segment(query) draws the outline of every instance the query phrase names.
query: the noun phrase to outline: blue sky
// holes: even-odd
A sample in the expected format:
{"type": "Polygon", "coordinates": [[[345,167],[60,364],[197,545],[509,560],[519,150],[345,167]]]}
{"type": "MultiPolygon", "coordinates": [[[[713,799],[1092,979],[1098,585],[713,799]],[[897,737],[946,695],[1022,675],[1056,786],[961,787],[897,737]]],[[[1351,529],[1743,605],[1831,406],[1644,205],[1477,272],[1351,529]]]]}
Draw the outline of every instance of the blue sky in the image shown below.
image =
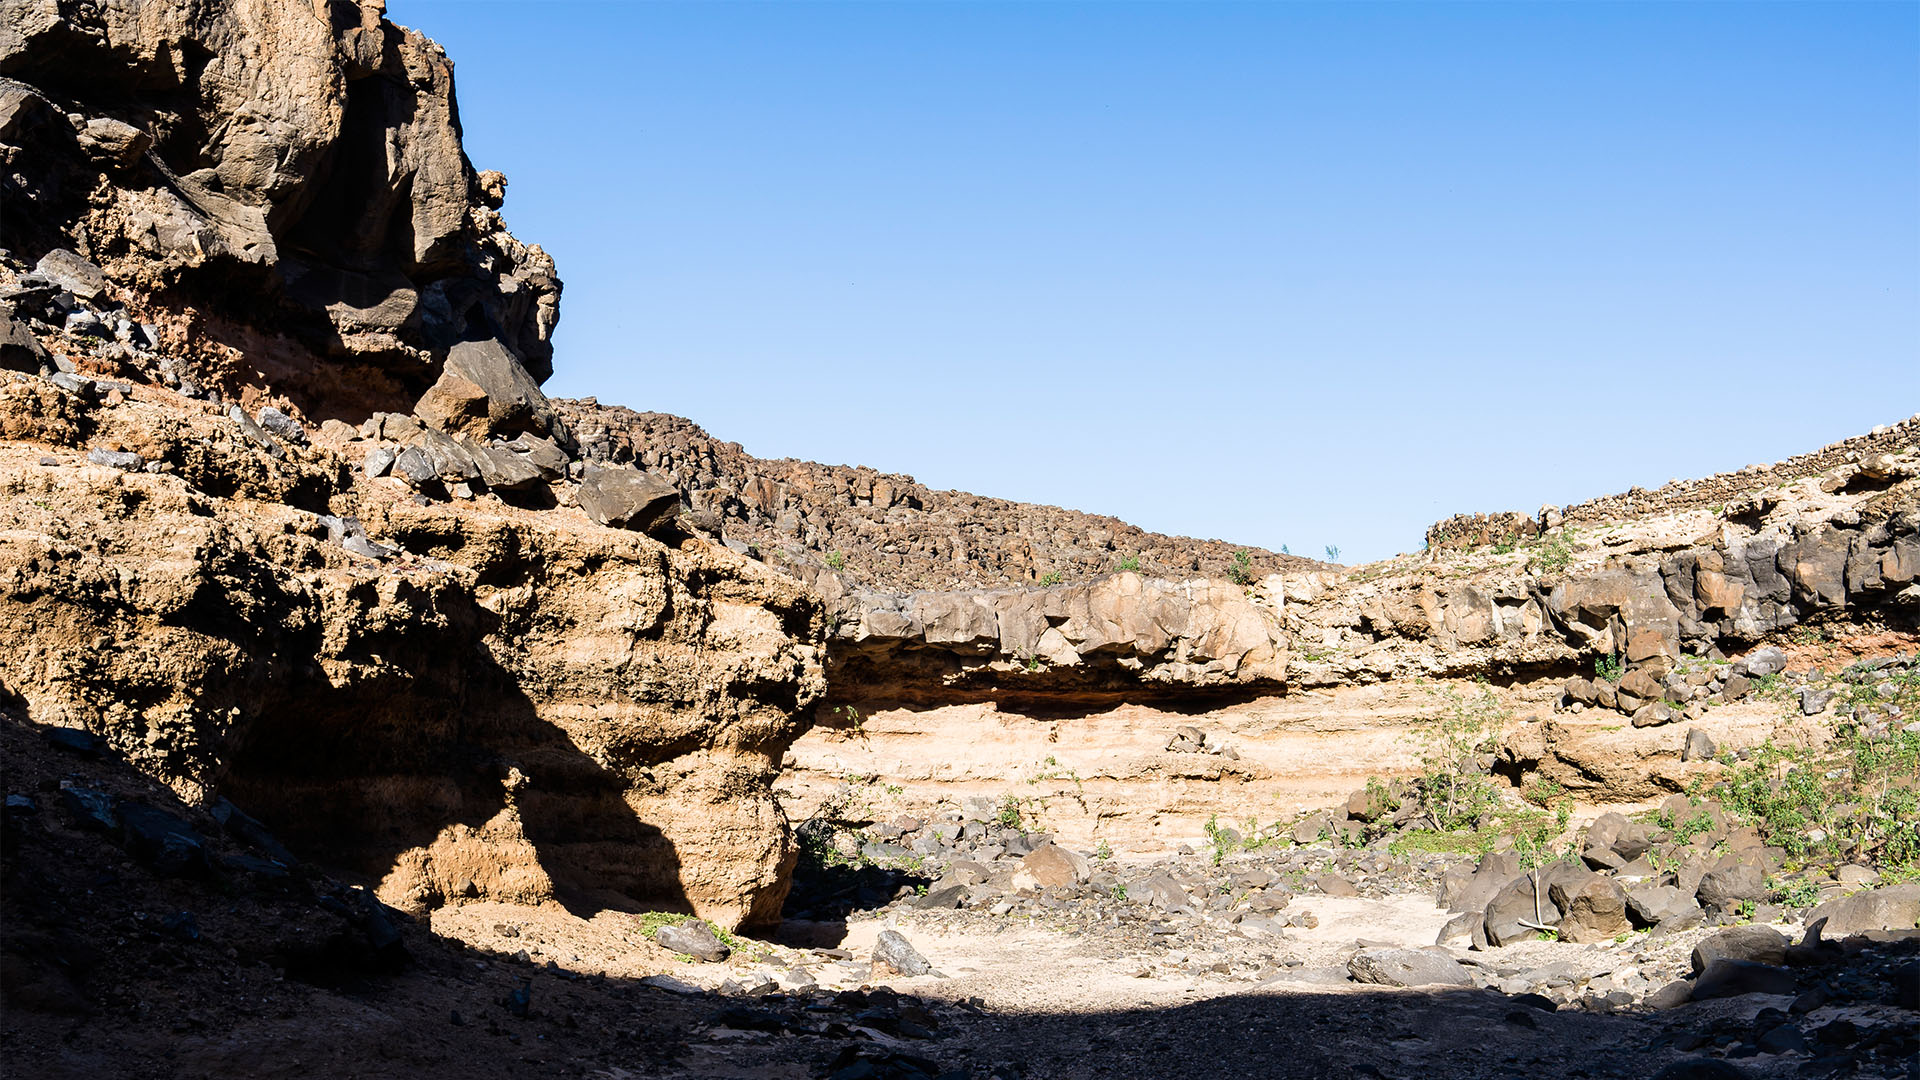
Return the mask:
{"type": "Polygon", "coordinates": [[[389,0],[390,16],[439,40],[453,57],[469,157],[509,175],[508,224],[554,254],[566,285],[551,392],[681,414],[758,455],[873,465],[932,485],[1116,515],[1151,529],[1314,553],[1336,543],[1347,562],[1418,549],[1427,523],[1456,511],[1534,508],[1788,456],[1920,411],[1920,4],[531,3],[389,0]]]}

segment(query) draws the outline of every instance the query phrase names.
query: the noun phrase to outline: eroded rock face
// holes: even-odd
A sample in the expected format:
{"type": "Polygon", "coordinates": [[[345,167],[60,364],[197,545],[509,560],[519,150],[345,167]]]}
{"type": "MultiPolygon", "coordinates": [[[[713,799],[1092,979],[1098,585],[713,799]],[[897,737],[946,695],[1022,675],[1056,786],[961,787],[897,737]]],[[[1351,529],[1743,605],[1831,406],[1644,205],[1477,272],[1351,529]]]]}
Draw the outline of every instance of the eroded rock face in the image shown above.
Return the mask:
{"type": "Polygon", "coordinates": [[[304,855],[367,874],[390,903],[416,910],[469,898],[614,907],[687,908],[727,926],[777,920],[792,857],[789,829],[770,792],[773,772],[822,691],[822,607],[798,583],[703,541],[670,548],[640,533],[599,527],[577,511],[523,511],[501,504],[415,504],[398,481],[356,481],[346,457],[322,445],[284,441],[273,456],[222,414],[143,402],[89,403],[35,376],[8,375],[4,404],[12,439],[0,451],[0,682],[38,724],[86,729],[194,801],[227,793],[304,855]],[[89,465],[80,447],[111,441],[162,472],[89,465]],[[324,511],[357,516],[352,534],[324,511]]]}
{"type": "Polygon", "coordinates": [[[1123,572],[1087,584],[1024,590],[858,596],[858,621],[842,621],[834,639],[835,673],[857,690],[893,700],[965,698],[972,691],[995,693],[1025,687],[1044,695],[1092,697],[1113,693],[1152,697],[1157,686],[1162,692],[1280,687],[1287,664],[1286,642],[1271,609],[1253,603],[1241,587],[1207,580],[1171,582],[1123,572]]]}
{"type": "Polygon", "coordinates": [[[203,383],[268,382],[322,415],[343,415],[411,402],[434,378],[448,346],[472,338],[499,338],[538,379],[549,374],[560,286],[550,257],[512,238],[496,211],[504,180],[492,173],[484,184],[462,151],[451,63],[433,41],[384,20],[381,2],[286,0],[155,1],[76,6],[48,0],[0,0],[0,196],[9,204],[9,247],[34,259],[47,250],[74,247],[170,334],[169,347],[204,364],[203,383]],[[335,363],[312,366],[304,353],[272,346],[278,332],[325,350],[335,363]]]}

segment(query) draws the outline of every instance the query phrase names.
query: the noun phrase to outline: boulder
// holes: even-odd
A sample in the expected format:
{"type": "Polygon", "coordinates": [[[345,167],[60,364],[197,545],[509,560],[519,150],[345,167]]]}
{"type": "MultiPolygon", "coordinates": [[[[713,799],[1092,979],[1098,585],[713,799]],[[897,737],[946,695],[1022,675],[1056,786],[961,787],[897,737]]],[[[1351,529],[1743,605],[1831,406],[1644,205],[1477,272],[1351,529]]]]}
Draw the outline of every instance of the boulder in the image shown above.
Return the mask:
{"type": "Polygon", "coordinates": [[[1666,689],[1656,673],[1646,668],[1638,668],[1627,673],[1618,684],[1620,690],[1646,700],[1659,700],[1665,695],[1666,689]]]}
{"type": "Polygon", "coordinates": [[[1786,666],[1786,655],[1779,647],[1769,646],[1756,650],[1733,664],[1735,674],[1755,678],[1762,677],[1780,672],[1786,666]]]}
{"type": "Polygon", "coordinates": [[[1027,854],[1012,880],[1015,889],[1050,888],[1070,885],[1087,880],[1091,875],[1091,865],[1086,857],[1048,841],[1027,854]]]}
{"type": "Polygon", "coordinates": [[[895,930],[881,930],[877,938],[873,958],[876,966],[883,966],[900,975],[910,977],[926,974],[932,970],[930,962],[912,946],[907,939],[895,930]]]}
{"type": "Polygon", "coordinates": [[[1827,901],[1814,908],[1807,916],[1808,937],[1813,940],[1833,940],[1877,930],[1911,930],[1920,924],[1920,883],[1909,883],[1866,891],[1827,901]]]}
{"type": "Polygon", "coordinates": [[[507,449],[469,441],[464,444],[480,474],[480,478],[490,489],[498,491],[520,491],[535,487],[546,481],[542,471],[522,455],[507,449]]]}
{"type": "Polygon", "coordinates": [[[1650,927],[1700,910],[1693,894],[1672,885],[1648,883],[1626,889],[1626,896],[1629,915],[1639,926],[1650,927]]]}
{"type": "Polygon", "coordinates": [[[1460,943],[1475,943],[1484,942],[1483,913],[1478,911],[1466,911],[1456,915],[1445,924],[1437,936],[1435,944],[1441,946],[1460,943]]]}
{"type": "Polygon", "coordinates": [[[571,459],[565,451],[553,440],[525,433],[504,444],[507,449],[521,455],[549,481],[561,480],[565,475],[571,459]]]}
{"type": "Polygon", "coordinates": [[[88,118],[76,132],[76,141],[82,151],[95,160],[108,165],[125,166],[137,161],[153,143],[152,137],[139,128],[116,119],[102,117],[88,118]]]}
{"type": "Polygon", "coordinates": [[[423,452],[431,463],[436,477],[446,484],[469,483],[481,480],[482,473],[467,445],[436,429],[429,428],[422,431],[417,438],[414,448],[423,452]]]}
{"type": "Polygon", "coordinates": [[[1345,878],[1333,873],[1326,873],[1319,876],[1315,883],[1321,892],[1329,896],[1340,897],[1356,897],[1360,895],[1356,887],[1345,878]]]}
{"type": "Polygon", "coordinates": [[[1757,850],[1734,851],[1722,857],[1701,877],[1696,894],[1702,906],[1723,911],[1734,909],[1743,901],[1763,899],[1766,895],[1762,852],[1757,850]]]}
{"type": "Polygon", "coordinates": [[[1348,971],[1354,981],[1369,984],[1405,987],[1438,985],[1445,986],[1472,986],[1472,980],[1457,962],[1445,954],[1418,949],[1390,948],[1361,949],[1348,963],[1348,971]]]}
{"type": "Polygon", "coordinates": [[[692,957],[705,962],[722,962],[731,955],[731,949],[721,942],[708,924],[697,918],[690,918],[679,924],[663,926],[656,930],[654,937],[660,945],[674,952],[692,957]]]}
{"type": "MultiPolygon", "coordinates": [[[[1489,901],[1520,873],[1520,860],[1514,852],[1486,853],[1455,890],[1442,896],[1439,901],[1441,905],[1454,912],[1470,911],[1483,913],[1489,901]]],[[[1449,873],[1465,865],[1458,864],[1449,873]]]]}
{"type": "Polygon", "coordinates": [[[1715,959],[1726,959],[1749,961],[1776,966],[1785,964],[1788,943],[1785,937],[1772,927],[1761,925],[1746,925],[1729,928],[1702,940],[1695,947],[1691,955],[1692,969],[1696,976],[1701,975],[1715,959]]]}
{"type": "Polygon", "coordinates": [[[1563,914],[1556,927],[1560,940],[1576,943],[1592,943],[1610,940],[1633,929],[1626,915],[1626,898],[1618,884],[1602,874],[1589,874],[1583,879],[1560,878],[1552,885],[1551,898],[1563,914]]]}
{"type": "Polygon", "coordinates": [[[492,433],[487,393],[480,386],[449,370],[442,373],[440,377],[415,403],[413,413],[424,423],[448,434],[464,434],[483,439],[492,433]]]}
{"type": "Polygon", "coordinates": [[[1717,747],[1712,738],[1703,730],[1696,728],[1688,728],[1681,756],[1682,761],[1709,761],[1714,759],[1717,754],[1717,747]]]}
{"type": "Polygon", "coordinates": [[[1524,873],[1508,882],[1489,902],[1484,912],[1484,928],[1490,946],[1502,946],[1536,937],[1545,929],[1555,929],[1565,913],[1553,901],[1553,885],[1564,882],[1577,890],[1590,871],[1563,863],[1537,870],[1538,895],[1536,899],[1536,873],[1524,873]]]}
{"type": "Polygon", "coordinates": [[[0,369],[36,374],[52,365],[52,358],[28,327],[8,314],[0,314],[0,369]]]}
{"type": "Polygon", "coordinates": [[[1798,989],[1792,972],[1784,968],[1747,960],[1721,958],[1710,961],[1695,980],[1691,996],[1696,1001],[1755,993],[1781,995],[1792,995],[1798,989]]]}
{"type": "Polygon", "coordinates": [[[1633,727],[1640,728],[1663,725],[1672,721],[1676,715],[1665,701],[1651,701],[1636,708],[1632,715],[1631,722],[1633,727]]]}
{"type": "Polygon", "coordinates": [[[629,529],[655,534],[670,525],[679,512],[680,498],[678,489],[670,482],[656,475],[632,469],[589,469],[578,489],[577,498],[581,507],[595,523],[614,528],[629,529]]]}
{"type": "Polygon", "coordinates": [[[188,877],[205,875],[211,867],[202,837],[189,823],[170,813],[136,802],[121,800],[115,807],[124,844],[133,857],[162,877],[188,877]]]}
{"type": "Polygon", "coordinates": [[[518,358],[497,340],[488,340],[456,343],[449,352],[441,376],[416,404],[415,412],[422,420],[450,433],[458,432],[478,437],[515,435],[527,431],[544,435],[553,429],[555,415],[551,404],[518,358]]]}
{"type": "Polygon", "coordinates": [[[1193,911],[1192,900],[1184,888],[1162,871],[1151,876],[1140,886],[1139,895],[1150,907],[1172,913],[1193,911]]]}
{"type": "Polygon", "coordinates": [[[1752,1074],[1729,1062],[1711,1057],[1698,1057],[1679,1060],[1669,1064],[1653,1075],[1652,1080],[1749,1080],[1752,1074]]]}
{"type": "Polygon", "coordinates": [[[43,255],[36,265],[35,273],[83,300],[93,300],[107,290],[107,280],[100,267],[67,249],[55,248],[43,255]]]}

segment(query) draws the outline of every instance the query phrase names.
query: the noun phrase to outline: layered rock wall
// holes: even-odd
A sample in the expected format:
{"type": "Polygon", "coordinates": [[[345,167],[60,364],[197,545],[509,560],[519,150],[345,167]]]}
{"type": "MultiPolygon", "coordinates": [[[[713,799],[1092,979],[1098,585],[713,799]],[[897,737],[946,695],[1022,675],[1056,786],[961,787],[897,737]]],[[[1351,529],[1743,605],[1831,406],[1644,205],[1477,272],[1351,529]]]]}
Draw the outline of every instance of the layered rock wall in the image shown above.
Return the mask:
{"type": "Polygon", "coordinates": [[[0,687],[37,724],[85,729],[195,802],[223,793],[265,821],[301,855],[362,873],[390,903],[417,910],[466,899],[566,903],[577,908],[691,909],[729,926],[777,921],[793,855],[787,823],[771,794],[771,778],[822,692],[823,607],[794,580],[697,539],[670,546],[636,531],[599,527],[577,510],[418,498],[403,480],[366,478],[334,439],[272,439],[219,410],[150,386],[107,389],[82,379],[5,373],[0,398],[7,425],[0,466],[0,687]]]}

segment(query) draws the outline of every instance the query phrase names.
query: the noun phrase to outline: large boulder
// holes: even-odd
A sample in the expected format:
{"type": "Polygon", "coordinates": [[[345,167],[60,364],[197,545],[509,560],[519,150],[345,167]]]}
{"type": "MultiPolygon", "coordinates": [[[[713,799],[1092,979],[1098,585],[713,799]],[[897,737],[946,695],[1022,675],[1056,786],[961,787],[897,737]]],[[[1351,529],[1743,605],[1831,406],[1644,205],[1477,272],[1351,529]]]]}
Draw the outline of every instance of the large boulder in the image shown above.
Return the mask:
{"type": "Polygon", "coordinates": [[[1390,948],[1361,949],[1349,962],[1348,971],[1355,982],[1404,987],[1427,986],[1472,986],[1472,979],[1460,965],[1445,953],[1420,949],[1390,948]]]}
{"type": "Polygon", "coordinates": [[[1729,958],[1717,958],[1708,962],[1694,982],[1691,997],[1695,1001],[1752,994],[1790,995],[1796,992],[1797,984],[1792,972],[1784,968],[1755,961],[1729,958]]]}
{"type": "Polygon", "coordinates": [[[460,433],[483,439],[493,435],[512,436],[527,431],[543,435],[553,430],[553,408],[537,383],[513,353],[496,340],[460,342],[449,351],[440,379],[416,403],[414,413],[428,424],[448,433],[460,433]]]}
{"type": "Polygon", "coordinates": [[[1626,915],[1626,898],[1620,886],[1609,877],[1595,873],[1582,878],[1562,877],[1553,884],[1551,894],[1554,904],[1563,914],[1556,927],[1559,940],[1577,943],[1592,943],[1610,940],[1633,929],[1626,915]]]}
{"type": "Polygon", "coordinates": [[[1488,903],[1484,912],[1484,929],[1489,945],[1503,946],[1535,937],[1546,931],[1557,930],[1557,925],[1566,913],[1554,899],[1554,886],[1561,886],[1563,895],[1581,888],[1592,874],[1583,868],[1566,864],[1557,864],[1515,877],[1502,887],[1488,903]]]}
{"type": "Polygon", "coordinates": [[[661,531],[672,522],[679,512],[679,491],[672,483],[653,474],[631,469],[589,469],[577,491],[578,504],[596,523],[613,528],[637,530],[651,534],[661,531]]]}
{"type": "Polygon", "coordinates": [[[1012,881],[1014,887],[1022,889],[1048,888],[1072,885],[1088,879],[1091,875],[1091,865],[1086,857],[1048,841],[1023,857],[1021,868],[1015,872],[1012,881]]]}
{"type": "Polygon", "coordinates": [[[17,320],[3,308],[0,308],[0,369],[30,373],[37,373],[52,364],[51,357],[25,323],[17,320]]]}
{"type": "Polygon", "coordinates": [[[1832,940],[1879,930],[1911,930],[1920,924],[1920,883],[1911,883],[1870,890],[1827,901],[1814,908],[1807,917],[1808,934],[1816,940],[1832,940]]]}
{"type": "Polygon", "coordinates": [[[1723,930],[1699,942],[1690,956],[1695,976],[1702,974],[1714,960],[1725,959],[1748,961],[1778,966],[1785,963],[1788,942],[1784,936],[1771,927],[1763,925],[1744,925],[1723,930]]]}
{"type": "Polygon", "coordinates": [[[1736,908],[1744,901],[1758,901],[1767,895],[1761,850],[1749,848],[1722,856],[1702,877],[1697,888],[1697,896],[1702,906],[1723,911],[1736,908]]]}

